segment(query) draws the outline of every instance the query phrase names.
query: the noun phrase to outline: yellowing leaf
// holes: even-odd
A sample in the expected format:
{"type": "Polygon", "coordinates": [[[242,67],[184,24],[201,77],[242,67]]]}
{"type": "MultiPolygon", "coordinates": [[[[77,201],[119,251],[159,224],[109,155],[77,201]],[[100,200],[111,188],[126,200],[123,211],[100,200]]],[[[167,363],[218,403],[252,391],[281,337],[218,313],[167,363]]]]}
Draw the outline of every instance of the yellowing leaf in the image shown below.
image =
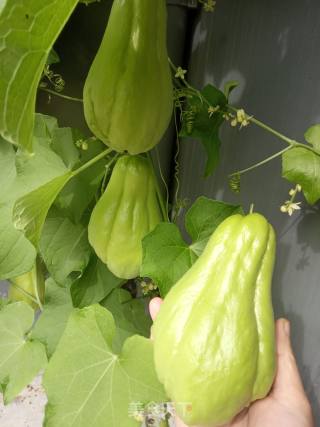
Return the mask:
{"type": "Polygon", "coordinates": [[[4,5],[0,5],[0,65],[0,134],[10,142],[25,147],[28,151],[32,151],[32,138],[34,123],[34,114],[37,89],[47,57],[57,37],[77,4],[79,0],[7,0],[4,5]]]}

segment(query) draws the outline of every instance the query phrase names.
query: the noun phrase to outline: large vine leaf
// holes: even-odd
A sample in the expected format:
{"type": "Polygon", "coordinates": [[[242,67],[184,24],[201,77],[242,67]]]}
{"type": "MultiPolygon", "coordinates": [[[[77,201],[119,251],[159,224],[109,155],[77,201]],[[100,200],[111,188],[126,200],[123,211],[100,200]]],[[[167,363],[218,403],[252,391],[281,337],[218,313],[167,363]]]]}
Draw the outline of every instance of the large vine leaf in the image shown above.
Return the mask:
{"type": "Polygon", "coordinates": [[[192,250],[199,255],[202,253],[212,233],[223,220],[230,216],[238,213],[242,214],[243,212],[242,208],[237,205],[233,205],[206,198],[208,197],[200,196],[185,215],[185,227],[192,240],[193,244],[191,246],[192,250]]]}
{"type": "Polygon", "coordinates": [[[17,229],[23,231],[26,237],[32,242],[35,247],[37,247],[39,242],[44,223],[49,210],[57,196],[72,176],[72,172],[68,172],[55,178],[49,182],[37,188],[31,192],[20,198],[15,203],[13,213],[13,223],[17,229]]]}
{"type": "Polygon", "coordinates": [[[1,243],[0,248],[0,280],[8,279],[19,276],[28,271],[31,270],[36,258],[36,250],[29,240],[25,238],[22,232],[19,231],[14,228],[11,218],[12,214],[12,207],[7,205],[0,205],[0,239],[1,243]]]}
{"type": "Polygon", "coordinates": [[[307,130],[304,135],[306,141],[310,144],[317,150],[320,152],[320,124],[316,124],[307,129],[307,130]]]}
{"type": "Polygon", "coordinates": [[[71,315],[64,333],[44,375],[44,385],[48,398],[48,403],[46,408],[45,423],[46,427],[70,427],[76,425],[80,427],[137,427],[141,424],[128,415],[129,405],[133,402],[165,402],[166,398],[162,387],[157,378],[153,364],[153,349],[152,342],[144,337],[136,336],[127,339],[120,354],[115,354],[112,349],[112,343],[115,332],[115,325],[111,313],[100,305],[95,305],[75,311],[71,315]]]}
{"type": "Polygon", "coordinates": [[[0,248],[0,280],[17,276],[32,268],[36,255],[35,247],[25,238],[23,234],[14,228],[11,221],[12,209],[11,202],[6,200],[11,193],[13,184],[16,178],[15,155],[12,145],[8,143],[0,138],[0,179],[1,183],[0,190],[0,239],[1,243],[0,248]]]}
{"type": "Polygon", "coordinates": [[[289,181],[301,185],[305,197],[308,203],[312,205],[316,203],[320,198],[320,156],[310,150],[301,147],[297,147],[289,150],[282,155],[282,176],[289,181]]]}
{"type": "Polygon", "coordinates": [[[25,337],[32,325],[34,320],[34,311],[24,302],[17,303],[9,304],[1,308],[0,313],[0,382],[4,397],[5,403],[9,403],[22,391],[47,364],[47,360],[45,347],[39,342],[25,337]]]}
{"type": "Polygon", "coordinates": [[[140,275],[144,277],[148,277],[152,279],[154,283],[158,285],[160,292],[163,297],[167,294],[170,289],[191,266],[202,252],[210,236],[219,224],[230,215],[243,212],[240,207],[224,203],[204,197],[199,197],[187,213],[185,219],[185,223],[186,229],[193,242],[189,245],[184,241],[177,226],[171,223],[161,223],[157,225],[155,229],[144,238],[142,242],[143,250],[143,258],[140,275]]]}
{"type": "Polygon", "coordinates": [[[207,161],[205,169],[205,176],[210,175],[214,170],[218,162],[221,142],[219,135],[219,129],[224,120],[221,111],[211,115],[209,113],[209,106],[222,108],[226,106],[227,102],[226,96],[218,89],[211,85],[207,85],[201,92],[202,97],[206,99],[206,103],[196,94],[191,97],[188,97],[186,113],[183,115],[182,128],[179,134],[184,137],[191,137],[200,140],[204,146],[207,154],[207,161]]]}
{"type": "Polygon", "coordinates": [[[101,302],[105,298],[116,288],[123,284],[123,280],[118,278],[111,273],[105,264],[100,261],[93,253],[90,260],[90,261],[83,275],[71,284],[71,295],[74,306],[80,308],[101,302]]]}
{"type": "Polygon", "coordinates": [[[62,284],[71,283],[72,277],[69,276],[73,273],[77,273],[78,276],[82,274],[89,261],[91,250],[87,236],[87,228],[80,224],[74,224],[66,217],[62,216],[59,211],[52,209],[49,213],[44,225],[39,245],[40,252],[50,274],[57,283],[62,284]]]}
{"type": "Polygon", "coordinates": [[[36,253],[35,248],[23,234],[23,233],[15,228],[12,221],[12,213],[15,200],[54,178],[66,172],[66,168],[62,161],[50,148],[50,138],[47,123],[43,120],[43,116],[37,114],[36,119],[34,142],[34,154],[31,156],[21,151],[15,152],[12,145],[0,138],[0,179],[1,183],[0,194],[0,236],[1,240],[0,257],[0,279],[7,279],[18,276],[30,270],[34,264],[36,253]]]}
{"type": "Polygon", "coordinates": [[[2,8],[0,20],[0,134],[10,142],[25,147],[28,151],[32,151],[34,120],[34,114],[37,89],[47,57],[55,41],[77,4],[79,0],[7,0],[2,8]]]}
{"type": "Polygon", "coordinates": [[[80,152],[75,143],[83,137],[80,131],[76,129],[70,128],[63,128],[55,127],[52,132],[52,148],[59,156],[64,162],[67,168],[70,170],[79,162],[80,156],[80,152]]]}
{"type": "Polygon", "coordinates": [[[114,318],[116,326],[116,331],[113,343],[113,349],[119,352],[125,340],[132,335],[137,334],[148,337],[150,332],[151,324],[151,317],[147,311],[147,307],[143,299],[132,298],[131,294],[126,289],[114,289],[101,303],[101,304],[111,312],[114,318]]]}
{"type": "MultiPolygon", "coordinates": [[[[83,215],[88,210],[88,206],[93,202],[98,191],[105,172],[105,166],[108,161],[108,158],[103,158],[87,169],[80,174],[76,176],[70,181],[66,185],[58,196],[55,205],[66,215],[68,215],[73,222],[79,222],[83,215]]],[[[99,141],[92,138],[86,140],[87,148],[86,150],[80,150],[78,161],[72,166],[79,167],[105,150],[105,145],[99,141]]],[[[74,149],[75,138],[75,134],[72,133],[73,141],[69,133],[69,138],[65,137],[63,144],[64,147],[72,145],[69,149],[70,152],[73,147],[74,149]]],[[[53,137],[57,138],[57,131],[53,137]]],[[[71,163],[71,154],[69,157],[71,163]]]]}
{"type": "Polygon", "coordinates": [[[54,352],[66,326],[70,314],[73,310],[73,306],[68,288],[58,286],[51,277],[46,282],[46,286],[45,301],[42,312],[34,326],[30,334],[31,339],[35,339],[43,343],[46,348],[48,356],[51,356],[54,352]]]}
{"type": "Polygon", "coordinates": [[[192,265],[197,260],[197,255],[183,239],[177,226],[172,223],[161,223],[156,226],[154,230],[145,237],[142,242],[143,252],[143,259],[140,271],[141,277],[150,277],[159,288],[162,297],[164,297],[173,285],[192,265]]]}

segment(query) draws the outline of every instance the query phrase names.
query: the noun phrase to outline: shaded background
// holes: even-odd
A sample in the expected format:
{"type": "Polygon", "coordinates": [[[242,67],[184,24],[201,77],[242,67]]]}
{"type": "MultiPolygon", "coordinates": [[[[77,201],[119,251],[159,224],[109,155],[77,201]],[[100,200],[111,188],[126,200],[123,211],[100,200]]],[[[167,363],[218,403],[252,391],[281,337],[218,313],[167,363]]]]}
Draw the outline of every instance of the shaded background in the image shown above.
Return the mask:
{"type": "MultiPolygon", "coordinates": [[[[320,0],[277,0],[218,0],[215,14],[200,12],[191,7],[197,0],[168,0],[169,19],[168,36],[170,56],[176,64],[189,69],[188,80],[199,89],[208,82],[222,88],[226,81],[236,79],[241,83],[232,96],[232,102],[278,130],[295,139],[302,140],[304,132],[310,125],[320,122],[320,0]]],[[[283,148],[283,143],[253,125],[240,131],[225,125],[221,132],[222,141],[221,158],[218,168],[210,178],[203,179],[205,159],[203,148],[199,143],[191,140],[181,141],[180,154],[180,197],[189,199],[191,203],[199,194],[228,202],[241,203],[246,211],[253,202],[255,209],[265,215],[274,226],[278,235],[278,251],[273,290],[273,298],[276,317],[285,316],[292,322],[292,341],[306,389],[311,400],[316,420],[316,426],[320,427],[320,219],[319,205],[309,209],[304,202],[303,210],[291,218],[279,212],[280,206],[287,197],[290,184],[281,179],[281,162],[277,160],[248,174],[242,179],[242,195],[236,196],[228,190],[227,175],[231,172],[244,168],[283,148]]],[[[52,68],[66,79],[65,94],[81,97],[85,78],[103,35],[112,1],[106,0],[89,6],[79,5],[57,42],[56,49],[63,62],[52,68]]],[[[58,116],[60,125],[76,127],[88,133],[83,117],[81,104],[70,102],[54,97],[48,105],[48,94],[40,93],[37,111],[58,116]]],[[[173,159],[176,147],[172,125],[159,148],[164,175],[172,191],[174,190],[173,159]]]]}
{"type": "MultiPolygon", "coordinates": [[[[303,134],[308,127],[320,121],[320,2],[316,0],[301,1],[297,0],[274,1],[270,0],[218,0],[215,14],[202,13],[195,18],[190,54],[188,78],[193,85],[200,87],[212,82],[221,89],[226,81],[236,79],[241,85],[232,95],[232,101],[235,105],[244,107],[247,112],[291,137],[303,141],[303,134]]],[[[312,403],[317,426],[320,426],[320,219],[319,204],[311,209],[304,202],[302,211],[290,218],[279,211],[279,207],[288,197],[288,190],[293,186],[281,178],[281,160],[276,160],[243,176],[241,196],[234,196],[228,188],[227,179],[228,174],[251,165],[286,146],[281,141],[253,125],[240,131],[225,125],[221,134],[222,143],[221,160],[215,173],[208,179],[203,178],[205,155],[197,142],[183,141],[181,145],[181,197],[187,197],[192,201],[200,194],[230,202],[241,203],[246,211],[253,202],[255,209],[265,215],[274,226],[278,235],[278,253],[273,285],[273,299],[276,317],[285,316],[292,322],[292,341],[307,392],[312,403]]]]}

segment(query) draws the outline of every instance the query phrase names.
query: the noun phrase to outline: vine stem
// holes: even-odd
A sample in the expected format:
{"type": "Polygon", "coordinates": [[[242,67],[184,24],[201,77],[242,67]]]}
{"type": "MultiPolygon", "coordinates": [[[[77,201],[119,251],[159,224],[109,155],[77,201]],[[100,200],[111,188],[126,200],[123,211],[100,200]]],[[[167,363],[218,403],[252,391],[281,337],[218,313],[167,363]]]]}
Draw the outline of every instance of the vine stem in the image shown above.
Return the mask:
{"type": "Polygon", "coordinates": [[[152,170],[155,182],[156,190],[158,196],[159,202],[163,217],[166,222],[169,222],[168,213],[164,203],[163,197],[161,192],[157,178],[155,173],[154,168],[153,162],[151,157],[150,152],[147,152],[147,157],[151,165],[152,170]]]}
{"type": "MultiPolygon", "coordinates": [[[[291,148],[295,147],[296,148],[300,147],[310,151],[319,156],[320,156],[320,152],[310,145],[305,144],[292,139],[281,133],[259,120],[254,117],[249,115],[248,120],[263,129],[274,135],[291,146],[291,148]]],[[[180,79],[179,82],[182,81],[185,87],[195,94],[201,99],[209,106],[211,106],[211,104],[201,92],[193,87],[184,79],[180,79]]],[[[174,65],[170,58],[168,58],[169,63],[173,71],[177,72],[178,68],[174,65]]],[[[230,111],[237,112],[239,109],[228,104],[226,106],[230,111]]]]}
{"type": "Polygon", "coordinates": [[[71,177],[75,177],[76,176],[80,173],[88,168],[109,154],[113,151],[112,148],[108,148],[93,158],[77,169],[71,172],[71,177]]]}
{"type": "MultiPolygon", "coordinates": [[[[299,148],[297,147],[303,148],[310,151],[319,156],[320,156],[320,152],[310,145],[305,144],[297,141],[288,137],[269,126],[257,119],[252,116],[249,115],[248,120],[256,125],[261,128],[276,136],[277,137],[288,144],[289,144],[290,148],[299,148]]],[[[238,112],[238,109],[232,106],[228,105],[227,106],[228,109],[234,112],[238,112]]]]}
{"type": "Polygon", "coordinates": [[[263,165],[276,158],[280,156],[287,151],[291,149],[292,149],[292,145],[288,146],[282,150],[257,163],[247,168],[233,173],[228,176],[230,177],[238,175],[241,175],[254,169],[263,165]]]}
{"type": "Polygon", "coordinates": [[[106,182],[108,174],[108,171],[111,165],[117,160],[120,155],[120,153],[116,153],[113,158],[105,165],[105,172],[102,183],[101,188],[101,195],[102,195],[104,191],[106,186],[106,182]]]}
{"type": "Polygon", "coordinates": [[[35,294],[37,302],[38,305],[41,312],[43,311],[43,306],[39,295],[38,286],[38,269],[41,269],[40,261],[38,257],[36,261],[36,267],[35,265],[36,270],[35,271],[35,285],[36,283],[35,290],[35,294]]]}
{"type": "MultiPolygon", "coordinates": [[[[255,124],[261,128],[276,136],[280,139],[286,142],[287,144],[291,145],[300,144],[296,141],[291,139],[279,132],[262,122],[255,118],[250,116],[249,121],[255,124]]],[[[237,113],[238,109],[230,105],[227,105],[227,107],[232,111],[237,113]]]]}
{"type": "Polygon", "coordinates": [[[69,96],[67,95],[62,94],[53,90],[45,88],[40,88],[42,87],[38,88],[43,91],[61,98],[72,101],[79,102],[83,103],[83,99],[69,96]]]}
{"type": "Polygon", "coordinates": [[[160,157],[157,145],[155,148],[155,150],[156,156],[159,169],[160,176],[162,181],[165,188],[166,194],[166,208],[167,216],[169,216],[169,193],[168,186],[164,177],[161,165],[160,157]]]}

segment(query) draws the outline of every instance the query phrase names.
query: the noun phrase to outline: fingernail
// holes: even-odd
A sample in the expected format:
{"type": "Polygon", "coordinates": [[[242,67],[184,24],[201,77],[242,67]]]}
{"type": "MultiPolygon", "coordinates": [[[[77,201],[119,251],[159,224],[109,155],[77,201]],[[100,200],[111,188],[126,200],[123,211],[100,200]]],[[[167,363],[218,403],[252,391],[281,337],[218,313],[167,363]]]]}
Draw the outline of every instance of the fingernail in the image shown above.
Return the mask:
{"type": "Polygon", "coordinates": [[[285,320],[283,326],[284,331],[287,336],[290,336],[290,322],[287,320],[285,320]]]}

